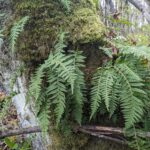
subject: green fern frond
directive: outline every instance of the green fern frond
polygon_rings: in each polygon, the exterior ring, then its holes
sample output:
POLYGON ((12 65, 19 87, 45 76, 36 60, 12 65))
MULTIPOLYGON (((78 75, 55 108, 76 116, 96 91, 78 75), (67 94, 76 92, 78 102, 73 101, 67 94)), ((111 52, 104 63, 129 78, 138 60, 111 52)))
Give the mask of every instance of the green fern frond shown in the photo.
POLYGON ((72 90, 72 94, 74 90, 74 83, 76 79, 75 67, 73 65, 73 61, 74 60, 70 59, 70 56, 66 56, 65 54, 59 52, 55 54, 53 58, 54 59, 49 60, 51 61, 52 70, 56 70, 57 74, 62 78, 67 81, 70 85, 72 90))
POLYGON ((56 53, 61 52, 63 52, 64 48, 66 47, 65 40, 67 33, 68 32, 61 32, 58 36, 58 40, 55 46, 54 47, 56 53))
POLYGON ((101 90, 102 75, 102 71, 100 70, 98 70, 94 75, 93 79, 92 80, 92 84, 93 86, 91 90, 91 114, 90 119, 94 116, 98 109, 102 101, 101 93, 102 95, 101 90))
POLYGON ((34 97, 35 101, 38 100, 39 96, 40 96, 42 87, 41 88, 43 79, 45 73, 44 70, 46 68, 46 64, 44 64, 40 66, 32 77, 31 80, 29 88, 29 90, 28 94, 34 97))
POLYGON ((50 74, 48 74, 49 78, 48 79, 49 87, 48 85, 47 90, 46 92, 49 98, 51 104, 53 104, 55 108, 56 120, 57 125, 58 125, 60 121, 65 110, 65 94, 67 91, 66 92, 66 87, 64 83, 64 80, 58 76, 58 74, 50 72, 50 74))
POLYGON ((120 101, 123 111, 126 122, 125 123, 126 128, 128 128, 132 126, 142 118, 144 111, 143 113, 144 107, 143 100, 136 96, 136 92, 143 95, 144 91, 141 89, 140 90, 138 84, 139 84, 141 88, 140 78, 136 77, 135 79, 135 74, 133 71, 131 74, 131 71, 128 67, 128 71, 125 67, 124 68, 125 64, 121 64, 117 66, 114 66, 114 68, 121 79, 120 78, 122 86, 120 95, 121 99, 120 101))
POLYGON ((120 49, 120 54, 127 55, 132 55, 140 59, 146 59, 150 61, 150 47, 146 46, 128 46, 118 45, 119 51, 120 49))
POLYGON ((10 37, 10 47, 12 52, 14 53, 15 52, 15 48, 17 40, 19 36, 24 29, 25 24, 26 24, 29 19, 29 18, 30 17, 26 16, 24 17, 20 20, 14 24, 11 30, 10 37))
POLYGON ((82 116, 82 108, 85 97, 84 98, 85 84, 84 73, 79 69, 83 69, 85 67, 84 62, 85 58, 86 57, 82 56, 82 52, 80 51, 75 51, 72 56, 74 60, 74 64, 76 75, 77 73, 77 78, 76 78, 74 86, 74 90, 73 97, 75 102, 74 105, 73 115, 74 115, 76 121, 80 124, 81 124, 82 116))
POLYGON ((40 113, 38 115, 39 123, 42 130, 43 133, 44 131, 44 133, 48 131, 50 120, 50 107, 48 103, 43 104, 44 107, 41 107, 40 113))
POLYGON ((111 99, 109 103, 111 104, 109 104, 110 106, 109 113, 110 113, 109 117, 110 115, 110 119, 116 110, 120 102, 120 93, 121 85, 119 80, 118 82, 118 80, 115 76, 114 78, 114 82, 113 89, 111 93, 111 99))
POLYGON ((67 11, 68 12, 72 11, 71 10, 71 6, 69 5, 71 5, 71 1, 69 0, 60 0, 63 5, 63 6, 67 11))
POLYGON ((104 99, 107 110, 109 111, 111 96, 111 94, 113 89, 114 79, 113 80, 114 77, 113 70, 109 69, 107 70, 105 70, 102 76, 101 87, 101 94, 103 99, 104 99))

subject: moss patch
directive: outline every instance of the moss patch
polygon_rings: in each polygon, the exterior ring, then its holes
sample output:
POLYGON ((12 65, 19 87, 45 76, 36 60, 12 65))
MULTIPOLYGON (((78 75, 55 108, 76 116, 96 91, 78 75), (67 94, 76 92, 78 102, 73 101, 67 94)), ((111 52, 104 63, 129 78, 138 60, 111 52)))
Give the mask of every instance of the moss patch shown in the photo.
POLYGON ((26 27, 24 32, 20 38, 17 47, 20 59, 24 61, 29 63, 38 62, 46 58, 51 50, 52 50, 56 40, 57 36, 60 31, 65 31, 69 33, 67 40, 69 44, 73 45, 74 49, 78 44, 78 48, 80 47, 79 45, 83 43, 89 44, 97 42, 100 42, 104 33, 104 26, 101 22, 98 14, 97 14, 95 5, 89 0, 72 0, 71 5, 71 12, 66 12, 63 6, 59 0, 53 1, 55 0, 35 0, 37 1, 31 0, 13 0, 14 8, 15 12, 15 21, 23 16, 30 16, 30 19, 26 27))

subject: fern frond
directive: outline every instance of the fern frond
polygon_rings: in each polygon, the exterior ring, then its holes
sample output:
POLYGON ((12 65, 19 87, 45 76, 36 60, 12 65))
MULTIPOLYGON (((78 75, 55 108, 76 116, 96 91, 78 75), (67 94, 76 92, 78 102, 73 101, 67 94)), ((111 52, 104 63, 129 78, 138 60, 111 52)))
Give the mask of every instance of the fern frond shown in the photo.
POLYGON ((76 79, 77 75, 76 77, 75 69, 73 63, 73 61, 70 56, 66 56, 65 54, 59 52, 55 54, 53 58, 54 59, 49 60, 51 61, 52 70, 56 70, 57 74, 69 83, 71 87, 72 91, 73 94, 74 88, 74 83, 76 79))
POLYGON ((70 0, 60 0, 63 5, 63 6, 69 13, 71 10, 70 6, 71 2, 70 0))
POLYGON ((43 133, 44 131, 44 133, 48 131, 50 119, 50 105, 47 103, 43 104, 44 107, 41 107, 40 113, 38 115, 39 123, 42 130, 43 133))
POLYGON ((65 40, 67 33, 68 32, 61 32, 58 36, 58 41, 54 47, 56 53, 61 52, 63 52, 64 48, 66 47, 65 40))
POLYGON ((102 97, 104 100, 107 110, 109 111, 111 96, 111 94, 113 89, 114 79, 113 80, 114 77, 113 70, 110 69, 106 70, 105 70, 102 76, 102 79, 100 87, 101 85, 101 93, 102 97))
POLYGON ((110 112, 110 117, 113 115, 117 108, 119 104, 120 100, 120 93, 121 85, 117 78, 114 77, 114 82, 113 89, 111 93, 111 99, 109 103, 110 103, 109 106, 110 104, 109 114, 110 112))
POLYGON ((27 22, 29 18, 30 17, 26 16, 24 17, 20 20, 14 24, 11 30, 10 37, 10 47, 12 52, 14 53, 15 52, 15 48, 17 40, 19 36, 24 29, 24 27, 27 22))
POLYGON ((144 46, 127 46, 119 45, 118 47, 120 50, 120 54, 127 55, 132 55, 140 59, 146 59, 150 61, 150 47, 144 46))
POLYGON ((77 77, 75 81, 74 87, 74 91, 73 95, 75 103, 74 102, 74 107, 73 114, 75 118, 76 121, 80 124, 81 124, 82 116, 82 108, 85 97, 84 96, 85 86, 84 73, 79 69, 83 69, 85 67, 84 62, 85 58, 86 57, 82 56, 82 52, 80 51, 75 51, 73 54, 74 63, 75 71, 77 75, 77 77))
POLYGON ((46 68, 46 64, 44 64, 40 66, 32 77, 30 83, 29 90, 28 94, 32 96, 33 98, 34 96, 35 101, 38 100, 39 96, 40 96, 42 87, 41 88, 43 79, 44 75, 44 72, 45 74, 44 69, 46 68))
POLYGON ((103 71, 99 70, 94 74, 94 76, 92 80, 92 86, 93 86, 91 90, 91 114, 90 119, 94 116, 97 111, 99 107, 101 102, 102 102, 101 91, 101 85, 100 87, 102 80, 102 72, 103 71))
POLYGON ((126 128, 128 128, 134 125, 134 123, 138 122, 142 117, 144 112, 142 111, 144 110, 143 107, 144 107, 143 100, 136 96, 136 92, 143 95, 143 92, 145 92, 141 89, 139 89, 138 84, 138 82, 141 88, 140 78, 134 78, 134 72, 131 73, 131 69, 130 71, 125 68, 124 69, 125 64, 121 64, 117 66, 114 66, 114 68, 120 77, 121 79, 122 88, 121 89, 121 93, 120 95, 121 99, 120 101, 123 111, 126 122, 125 123, 126 128))
POLYGON ((55 108, 56 120, 57 125, 58 125, 60 121, 65 110, 65 98, 66 88, 64 82, 65 81, 56 74, 56 73, 54 74, 50 73, 49 76, 48 81, 49 85, 47 89, 47 92, 46 92, 49 98, 51 104, 53 104, 55 108))

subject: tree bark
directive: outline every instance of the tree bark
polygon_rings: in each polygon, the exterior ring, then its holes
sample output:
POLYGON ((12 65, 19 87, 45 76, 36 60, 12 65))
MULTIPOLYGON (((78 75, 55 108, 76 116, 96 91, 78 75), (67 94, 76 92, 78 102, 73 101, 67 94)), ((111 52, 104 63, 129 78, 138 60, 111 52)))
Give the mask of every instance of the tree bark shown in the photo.
MULTIPOLYGON (((141 11, 144 16, 146 18, 147 22, 150 24, 150 5, 148 5, 148 3, 146 3, 144 4, 144 3, 143 4, 141 0, 128 0, 131 4, 134 5, 138 10, 141 11), (146 5, 145 4, 146 4, 146 5)), ((146 1, 150 3, 149 1, 146 1)))

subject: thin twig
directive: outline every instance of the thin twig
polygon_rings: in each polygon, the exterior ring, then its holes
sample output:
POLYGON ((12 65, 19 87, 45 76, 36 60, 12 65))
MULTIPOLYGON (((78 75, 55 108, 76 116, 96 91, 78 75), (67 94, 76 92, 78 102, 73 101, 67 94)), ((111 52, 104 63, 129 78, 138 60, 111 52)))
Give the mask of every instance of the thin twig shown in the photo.
POLYGON ((2 139, 8 137, 19 135, 28 134, 34 133, 41 132, 41 129, 38 127, 29 127, 31 128, 26 128, 20 129, 10 130, 0 131, 0 139, 2 139))

